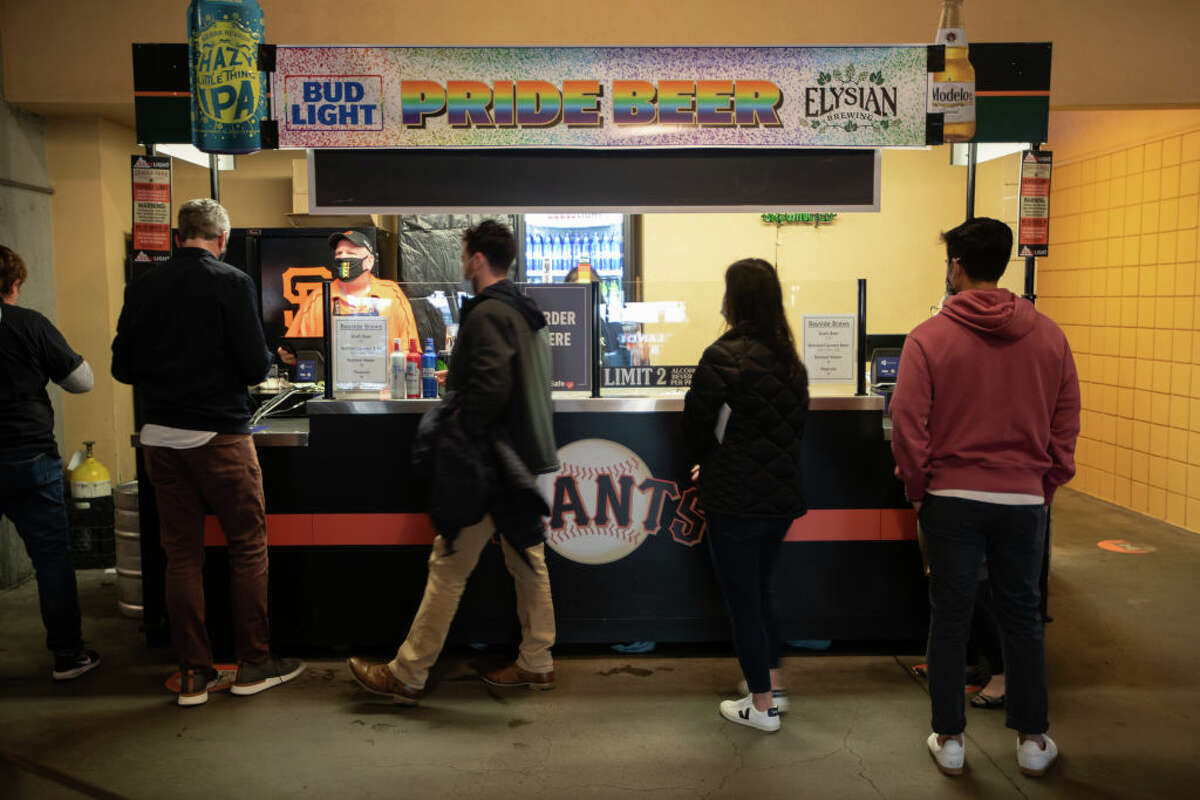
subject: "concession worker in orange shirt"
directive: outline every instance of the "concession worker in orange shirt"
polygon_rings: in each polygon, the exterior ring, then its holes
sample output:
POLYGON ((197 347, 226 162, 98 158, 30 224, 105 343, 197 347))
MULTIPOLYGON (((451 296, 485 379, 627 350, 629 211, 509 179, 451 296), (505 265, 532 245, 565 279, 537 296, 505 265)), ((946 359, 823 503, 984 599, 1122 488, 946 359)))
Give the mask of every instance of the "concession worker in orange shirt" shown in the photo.
MULTIPOLYGON (((360 232, 349 230, 329 236, 329 243, 334 252, 334 280, 331 285, 332 314, 384 316, 388 321, 388 340, 399 338, 405 351, 410 339, 420 339, 410 303, 397 283, 375 277, 372 271, 377 261, 375 251, 368 238, 360 232)), ((317 291, 310 294, 302 303, 286 332, 285 337, 317 338, 323 335, 322 293, 317 291)), ((286 363, 295 364, 295 355, 280 347, 279 356, 286 363)))

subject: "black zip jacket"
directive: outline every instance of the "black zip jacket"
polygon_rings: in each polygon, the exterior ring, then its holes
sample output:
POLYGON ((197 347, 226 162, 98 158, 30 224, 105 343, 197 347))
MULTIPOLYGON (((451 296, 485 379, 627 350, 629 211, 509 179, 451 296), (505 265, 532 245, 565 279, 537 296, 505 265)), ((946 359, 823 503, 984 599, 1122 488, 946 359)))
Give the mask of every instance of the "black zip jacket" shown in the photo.
POLYGON ((464 304, 460 317, 460 329, 451 358, 446 388, 462 395, 462 423, 468 434, 479 437, 503 428, 507 433, 513 446, 531 472, 542 474, 558 470, 557 450, 554 437, 551 392, 552 357, 544 315, 533 300, 520 293, 510 281, 502 280, 492 285, 464 304))
POLYGON ((733 328, 705 350, 685 400, 683 425, 689 464, 701 465, 699 484, 701 504, 705 510, 742 517, 797 518, 807 511, 802 492, 801 443, 809 405, 807 374, 802 365, 797 375, 789 375, 789 368, 773 351, 743 328, 733 328), (718 443, 714 432, 723 403, 731 408, 723 443, 718 443))
POLYGON ((247 386, 264 380, 273 359, 265 343, 254 283, 247 275, 200 248, 178 248, 174 257, 126 287, 124 304, 113 343, 112 375, 119 381, 136 386, 141 392, 143 422, 185 429, 233 434, 247 433, 251 407, 247 386))

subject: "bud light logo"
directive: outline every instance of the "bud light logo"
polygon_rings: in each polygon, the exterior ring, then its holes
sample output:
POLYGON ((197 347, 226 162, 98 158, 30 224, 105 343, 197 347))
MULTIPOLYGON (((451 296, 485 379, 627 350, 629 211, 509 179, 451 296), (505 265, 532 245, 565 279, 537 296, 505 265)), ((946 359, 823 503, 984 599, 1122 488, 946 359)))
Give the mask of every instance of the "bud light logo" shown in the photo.
POLYGON ((384 128, 382 101, 382 77, 377 75, 318 76, 290 75, 285 78, 286 110, 282 122, 287 129, 301 131, 376 131, 384 128))

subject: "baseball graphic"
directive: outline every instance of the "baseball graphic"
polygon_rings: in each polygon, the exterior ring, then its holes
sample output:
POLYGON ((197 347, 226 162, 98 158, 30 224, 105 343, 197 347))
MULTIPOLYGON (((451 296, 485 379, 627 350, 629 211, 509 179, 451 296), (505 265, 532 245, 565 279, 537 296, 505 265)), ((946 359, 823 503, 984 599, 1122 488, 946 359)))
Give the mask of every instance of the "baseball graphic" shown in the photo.
POLYGON ((646 524, 654 506, 661 510, 663 489, 640 457, 623 445, 603 439, 586 439, 567 444, 558 451, 561 468, 558 472, 538 477, 539 487, 552 511, 547 530, 547 543, 559 554, 574 561, 589 564, 602 564, 617 561, 635 551, 649 534, 658 530, 657 517, 646 524))

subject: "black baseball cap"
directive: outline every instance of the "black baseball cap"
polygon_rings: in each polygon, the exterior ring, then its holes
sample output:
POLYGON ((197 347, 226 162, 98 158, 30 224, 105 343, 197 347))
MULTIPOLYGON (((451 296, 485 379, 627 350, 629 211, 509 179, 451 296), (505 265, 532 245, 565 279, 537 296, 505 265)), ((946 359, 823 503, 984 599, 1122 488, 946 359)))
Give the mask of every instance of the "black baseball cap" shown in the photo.
POLYGON ((368 238, 363 233, 352 230, 331 234, 327 240, 331 249, 336 249, 338 243, 342 240, 346 240, 357 246, 366 248, 370 252, 372 256, 377 256, 374 246, 368 238))

